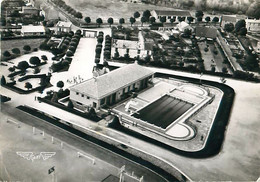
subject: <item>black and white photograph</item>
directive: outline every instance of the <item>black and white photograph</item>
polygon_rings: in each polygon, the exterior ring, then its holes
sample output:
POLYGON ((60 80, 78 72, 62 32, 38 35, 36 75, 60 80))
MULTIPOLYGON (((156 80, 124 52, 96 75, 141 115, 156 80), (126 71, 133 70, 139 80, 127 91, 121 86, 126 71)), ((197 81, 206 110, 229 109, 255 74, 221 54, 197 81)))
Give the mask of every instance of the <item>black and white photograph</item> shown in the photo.
POLYGON ((260 0, 1 0, 0 21, 0 80, 0 182, 219 182, 260 182, 260 0))

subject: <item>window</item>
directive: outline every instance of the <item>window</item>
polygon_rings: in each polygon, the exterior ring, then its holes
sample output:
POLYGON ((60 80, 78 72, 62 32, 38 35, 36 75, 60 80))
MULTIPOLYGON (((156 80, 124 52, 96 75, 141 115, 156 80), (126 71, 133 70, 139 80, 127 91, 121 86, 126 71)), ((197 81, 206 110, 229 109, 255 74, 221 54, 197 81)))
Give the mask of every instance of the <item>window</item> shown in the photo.
POLYGON ((82 106, 83 104, 79 102, 76 102, 77 104, 82 106))
POLYGON ((103 98, 102 100, 101 98, 100 105, 103 105, 105 102, 105 98, 103 98))
POLYGON ((79 95, 79 92, 76 92, 76 95, 79 95))
POLYGON ((95 102, 93 102, 93 107, 96 108, 97 107, 97 103, 95 102))

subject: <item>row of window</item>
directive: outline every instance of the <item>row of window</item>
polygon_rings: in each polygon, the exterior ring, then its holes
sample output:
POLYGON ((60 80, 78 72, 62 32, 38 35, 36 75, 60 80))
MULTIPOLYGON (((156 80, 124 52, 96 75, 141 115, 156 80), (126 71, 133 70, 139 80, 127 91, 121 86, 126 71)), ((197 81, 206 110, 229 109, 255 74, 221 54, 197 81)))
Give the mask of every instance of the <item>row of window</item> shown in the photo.
MULTIPOLYGON (((88 96, 85 97, 88 99, 90 99, 90 97, 88 96)), ((76 92, 76 95, 79 95, 79 92, 76 92)), ((81 94, 81 97, 84 97, 84 94, 81 94)))

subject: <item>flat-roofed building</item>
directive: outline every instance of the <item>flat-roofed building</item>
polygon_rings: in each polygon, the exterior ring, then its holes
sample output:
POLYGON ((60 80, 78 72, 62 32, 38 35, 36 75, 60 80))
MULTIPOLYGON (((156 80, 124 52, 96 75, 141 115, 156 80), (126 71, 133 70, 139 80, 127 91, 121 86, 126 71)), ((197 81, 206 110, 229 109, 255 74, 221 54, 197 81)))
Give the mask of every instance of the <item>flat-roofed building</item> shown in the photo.
POLYGON ((245 20, 246 22, 246 27, 249 32, 260 32, 260 20, 252 19, 247 19, 245 20))
POLYGON ((149 80, 151 81, 154 76, 154 72, 141 66, 137 64, 130 64, 125 66, 124 66, 108 73, 95 78, 90 79, 70 87, 70 98, 73 103, 74 107, 83 111, 87 110, 91 107, 98 109, 103 106, 108 105, 112 105, 116 103, 124 98, 133 91, 138 91, 147 88, 149 80))
POLYGON ((155 17, 156 19, 160 19, 160 18, 165 16, 167 18, 165 19, 170 19, 174 17, 176 17, 176 20, 178 20, 178 17, 185 17, 185 19, 190 16, 191 16, 190 12, 189 11, 177 10, 168 10, 170 11, 164 10, 153 10, 152 12, 151 10, 151 15, 155 17))
POLYGON ((39 26, 28 25, 24 25, 23 27, 22 25, 21 34, 21 35, 26 36, 34 36, 45 35, 45 30, 44 26, 38 25, 39 26))

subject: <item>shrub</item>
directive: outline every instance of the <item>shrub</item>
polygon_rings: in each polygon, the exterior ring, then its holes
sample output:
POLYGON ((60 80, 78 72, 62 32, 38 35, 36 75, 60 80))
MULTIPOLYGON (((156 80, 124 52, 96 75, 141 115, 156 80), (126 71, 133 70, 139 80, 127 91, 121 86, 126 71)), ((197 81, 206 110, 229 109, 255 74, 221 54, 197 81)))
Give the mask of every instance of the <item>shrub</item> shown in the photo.
POLYGON ((38 51, 38 48, 34 48, 33 50, 34 52, 38 51))
POLYGON ((25 88, 29 89, 28 90, 32 88, 32 86, 30 82, 26 82, 25 84, 25 88))
POLYGON ((68 52, 67 50, 66 56, 71 57, 75 54, 73 52, 69 50, 68 52))
POLYGON ((69 100, 67 107, 73 109, 74 106, 71 100, 69 100))
POLYGON ((41 58, 42 60, 47 61, 48 59, 46 55, 42 55, 41 58))
POLYGON ((28 67, 29 69, 29 65, 28 62, 24 61, 22 61, 18 63, 17 68, 23 71, 25 71, 28 67))
POLYGON ((18 48, 14 48, 12 49, 12 53, 13 53, 17 55, 21 54, 20 53, 20 49, 18 48))
POLYGON ((29 59, 30 64, 32 64, 38 66, 40 64, 41 60, 38 58, 40 57, 34 56, 29 59))
POLYGON ((64 82, 62 81, 58 81, 57 83, 57 87, 61 88, 64 87, 64 82))
POLYGON ((1 85, 6 85, 6 80, 4 76, 2 74, 1 81, 1 85))
POLYGON ((31 50, 31 47, 29 45, 25 45, 23 48, 24 51, 28 51, 27 52, 31 50))
POLYGON ((14 72, 15 71, 15 67, 10 67, 7 69, 11 72, 14 72))
POLYGON ((11 55, 9 51, 6 51, 2 54, 6 57, 10 57, 11 55))
POLYGON ((40 70, 37 66, 34 70, 34 74, 40 73, 40 70))

